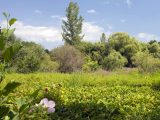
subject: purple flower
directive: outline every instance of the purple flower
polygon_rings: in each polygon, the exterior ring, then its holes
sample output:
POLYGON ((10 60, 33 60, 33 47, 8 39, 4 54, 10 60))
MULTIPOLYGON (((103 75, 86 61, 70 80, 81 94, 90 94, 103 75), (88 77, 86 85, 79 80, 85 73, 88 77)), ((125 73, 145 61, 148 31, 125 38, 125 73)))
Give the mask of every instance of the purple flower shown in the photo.
POLYGON ((50 113, 54 113, 55 111, 55 102, 51 100, 50 101, 46 98, 45 98, 41 100, 39 104, 47 108, 47 112, 50 113))

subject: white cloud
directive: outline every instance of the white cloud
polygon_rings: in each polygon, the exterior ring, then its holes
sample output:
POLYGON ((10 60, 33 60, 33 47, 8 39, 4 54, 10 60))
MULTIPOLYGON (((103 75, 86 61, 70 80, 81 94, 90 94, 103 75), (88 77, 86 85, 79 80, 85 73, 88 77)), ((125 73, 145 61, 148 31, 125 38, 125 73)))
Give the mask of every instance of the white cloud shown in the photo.
MULTIPOLYGON (((63 44, 61 34, 61 28, 56 27, 40 26, 35 26, 26 24, 21 21, 17 21, 14 25, 13 27, 16 28, 15 35, 25 41, 32 41, 38 43, 42 45, 46 48, 51 49, 55 47, 63 44)), ((2 21, 0 24, 0 27, 1 25, 3 29, 6 25, 6 21, 2 21)))
POLYGON ((19 21, 17 22, 16 22, 14 26, 16 29, 15 34, 19 37, 23 38, 23 39, 36 42, 41 41, 45 40, 44 41, 52 42, 56 40, 60 40, 62 39, 61 36, 61 31, 60 29, 55 27, 39 26, 35 26, 24 24, 23 22, 19 21))
POLYGON ((87 13, 95 13, 97 12, 93 9, 89 10, 87 10, 87 13))
POLYGON ((51 17, 52 19, 65 20, 67 18, 59 15, 52 15, 51 17))
POLYGON ((56 19, 61 19, 62 17, 58 15, 52 15, 51 18, 56 19))
POLYGON ((124 19, 121 19, 120 22, 122 23, 124 23, 128 20, 124 19))
MULTIPOLYGON (((19 37, 26 41, 31 41, 42 44, 44 46, 49 49, 56 47, 63 44, 61 33, 61 26, 57 27, 39 26, 35 26, 27 24, 21 21, 17 21, 14 25, 15 26, 12 26, 16 28, 15 35, 19 37)), ((82 30, 85 35, 83 39, 89 41, 94 42, 99 40, 102 33, 106 31, 101 27, 92 22, 84 22, 83 25, 82 30)), ((5 27, 5 22, 3 21, 0 25, 3 27, 5 27)), ((110 34, 110 31, 107 31, 106 33, 107 35, 110 34)))
POLYGON ((66 22, 67 18, 68 17, 61 17, 61 20, 65 20, 66 22))
POLYGON ((132 4, 132 1, 130 0, 126 0, 126 3, 128 6, 130 8, 132 4))
POLYGON ((42 14, 43 13, 39 10, 35 10, 34 12, 38 14, 42 14))
POLYGON ((156 40, 160 39, 160 37, 154 34, 144 33, 140 33, 136 36, 141 40, 147 42, 151 40, 156 40))
POLYGON ((101 35, 104 31, 105 30, 101 27, 90 22, 84 22, 83 24, 83 28, 82 29, 84 34, 85 32, 85 35, 84 40, 91 41, 95 42, 95 41, 99 40, 101 35))

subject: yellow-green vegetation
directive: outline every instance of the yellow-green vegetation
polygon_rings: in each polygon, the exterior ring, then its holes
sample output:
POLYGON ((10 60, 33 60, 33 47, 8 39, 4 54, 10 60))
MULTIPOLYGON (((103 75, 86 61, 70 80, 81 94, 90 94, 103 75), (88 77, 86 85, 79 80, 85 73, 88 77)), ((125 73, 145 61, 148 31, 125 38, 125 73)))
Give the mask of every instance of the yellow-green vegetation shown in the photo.
POLYGON ((25 97, 40 87, 41 89, 37 99, 35 99, 35 103, 39 103, 42 98, 46 97, 55 101, 56 103, 56 112, 49 115, 47 119, 74 120, 106 120, 110 119, 131 120, 156 120, 160 119, 160 84, 160 72, 155 73, 151 74, 140 74, 135 70, 121 71, 115 72, 107 72, 83 73, 74 73, 70 74, 54 73, 44 73, 22 74, 7 74, 5 79, 2 84, 4 85, 11 81, 17 81, 23 84, 12 94, 10 94, 8 101, 10 102, 16 98, 25 97))

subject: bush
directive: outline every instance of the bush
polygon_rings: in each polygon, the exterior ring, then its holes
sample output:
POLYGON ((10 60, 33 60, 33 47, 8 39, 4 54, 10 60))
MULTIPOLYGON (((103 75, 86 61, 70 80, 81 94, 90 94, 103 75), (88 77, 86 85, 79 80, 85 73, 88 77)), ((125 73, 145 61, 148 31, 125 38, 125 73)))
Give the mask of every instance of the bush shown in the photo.
POLYGON ((159 58, 160 58, 160 45, 156 42, 148 44, 148 49, 150 54, 151 53, 154 57, 159 58))
POLYGON ((30 73, 34 72, 38 70, 40 66, 40 62, 39 58, 35 57, 37 56, 31 55, 33 56, 26 56, 20 61, 18 61, 17 70, 18 72, 23 73, 30 73))
POLYGON ((158 58, 154 58, 152 55, 147 52, 140 52, 138 53, 132 58, 134 62, 134 64, 138 67, 140 72, 153 72, 158 70, 159 68, 160 70, 160 60, 158 58))
POLYGON ((64 46, 57 48, 51 51, 51 54, 52 60, 56 60, 59 64, 59 71, 62 72, 71 72, 81 70, 83 63, 83 56, 80 51, 79 51, 75 48, 72 46, 68 45, 64 45, 64 46))
POLYGON ((127 33, 123 33, 119 32, 121 33, 115 33, 110 36, 108 40, 108 45, 107 45, 109 49, 110 50, 114 49, 115 50, 118 52, 127 59, 127 63, 126 66, 129 67, 134 67, 133 62, 131 58, 139 51, 140 51, 140 45, 138 41, 133 37, 130 37, 127 33))
POLYGON ((44 72, 54 72, 58 70, 59 64, 56 62, 51 60, 50 56, 48 54, 44 54, 44 57, 43 55, 42 60, 40 66, 39 71, 44 72))
POLYGON ((108 55, 108 56, 104 58, 103 64, 103 68, 107 70, 114 70, 118 68, 122 68, 127 62, 126 58, 122 56, 119 52, 113 51, 108 55))
POLYGON ((90 71, 95 71, 100 67, 97 61, 94 61, 90 59, 92 58, 88 57, 86 59, 87 62, 83 65, 83 71, 92 72, 90 71))
POLYGON ((29 73, 34 72, 38 70, 39 70, 41 62, 41 59, 42 57, 45 53, 43 47, 35 43, 31 42, 22 42, 22 44, 23 46, 14 59, 14 60, 13 64, 14 63, 12 67, 16 67, 17 68, 17 72, 24 73, 29 73))

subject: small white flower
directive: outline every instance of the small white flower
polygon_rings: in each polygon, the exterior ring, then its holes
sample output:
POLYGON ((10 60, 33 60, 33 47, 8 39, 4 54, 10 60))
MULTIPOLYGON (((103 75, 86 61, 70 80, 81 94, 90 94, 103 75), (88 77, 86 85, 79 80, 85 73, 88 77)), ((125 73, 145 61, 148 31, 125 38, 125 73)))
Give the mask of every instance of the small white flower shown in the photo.
POLYGON ((45 98, 41 100, 39 104, 43 106, 44 107, 49 108, 47 109, 48 113, 54 113, 55 111, 55 105, 56 105, 54 101, 50 100, 50 101, 46 98, 45 98))

